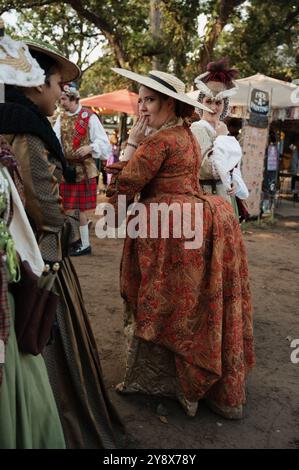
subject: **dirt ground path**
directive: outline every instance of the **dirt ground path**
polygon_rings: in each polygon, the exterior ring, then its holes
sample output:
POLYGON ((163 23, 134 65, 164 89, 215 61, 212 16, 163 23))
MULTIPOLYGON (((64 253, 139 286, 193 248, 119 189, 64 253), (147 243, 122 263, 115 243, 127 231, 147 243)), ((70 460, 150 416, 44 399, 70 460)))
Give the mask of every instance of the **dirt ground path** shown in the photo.
POLYGON ((290 341, 294 338, 299 338, 299 291, 298 287, 299 275, 299 221, 280 220, 273 228, 250 228, 244 235, 248 251, 254 304, 255 334, 257 365, 249 377, 247 388, 247 401, 244 420, 235 422, 225 420, 211 412, 201 403, 196 418, 188 418, 178 404, 174 401, 135 395, 127 396, 118 396, 113 387, 122 380, 124 367, 124 340, 122 326, 122 301, 119 295, 119 266, 122 249, 122 240, 100 240, 95 237, 93 224, 92 231, 93 255, 73 259, 78 271, 86 304, 99 348, 105 380, 111 398, 127 427, 131 448, 188 449, 223 448, 299 448, 299 364, 293 364, 290 359, 291 352, 290 341), (168 410, 167 422, 163 423, 158 416, 157 407, 161 402, 168 410))

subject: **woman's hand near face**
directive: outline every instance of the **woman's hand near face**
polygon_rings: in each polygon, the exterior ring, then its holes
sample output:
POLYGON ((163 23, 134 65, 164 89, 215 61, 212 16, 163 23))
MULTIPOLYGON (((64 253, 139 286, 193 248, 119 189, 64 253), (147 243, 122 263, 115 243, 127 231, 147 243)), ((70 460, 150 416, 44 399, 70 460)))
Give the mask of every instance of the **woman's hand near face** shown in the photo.
POLYGON ((148 122, 148 117, 146 116, 140 116, 137 120, 135 125, 131 130, 128 141, 133 144, 137 145, 143 141, 146 135, 146 131, 148 122))

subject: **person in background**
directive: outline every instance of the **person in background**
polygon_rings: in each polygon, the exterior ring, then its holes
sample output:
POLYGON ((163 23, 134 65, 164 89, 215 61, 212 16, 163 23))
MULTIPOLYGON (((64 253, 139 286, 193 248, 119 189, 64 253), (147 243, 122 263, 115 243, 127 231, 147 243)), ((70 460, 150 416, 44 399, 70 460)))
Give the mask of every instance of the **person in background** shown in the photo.
POLYGON ((199 91, 198 101, 206 105, 214 113, 209 113, 205 111, 201 111, 201 120, 192 123, 191 130, 195 136, 201 148, 203 158, 200 170, 200 182, 205 192, 211 194, 217 194, 232 203, 237 216, 239 215, 236 201, 234 196, 244 200, 250 195, 242 177, 240 167, 242 155, 242 150, 237 140, 232 136, 228 134, 228 130, 223 120, 228 114, 229 106, 229 97, 236 93, 238 87, 234 84, 233 79, 236 75, 237 71, 233 69, 229 70, 227 58, 221 60, 208 64, 207 71, 195 79, 195 83, 199 91))
POLYGON ((291 167, 290 170, 293 175, 291 179, 291 190, 293 194, 294 201, 299 199, 298 198, 299 189, 299 182, 298 184, 299 178, 298 172, 299 156, 299 145, 297 141, 293 141, 290 146, 290 149, 292 153, 291 167))
MULTIPOLYGON (((118 140, 118 133, 116 129, 114 129, 109 139, 110 143, 112 147, 112 151, 111 155, 107 161, 107 166, 117 162, 119 159, 120 150, 118 140)), ((107 184, 110 184, 111 176, 110 174, 107 174, 107 184)))
POLYGON ((227 123, 228 135, 236 138, 239 143, 240 141, 241 133, 240 133, 242 126, 242 124, 238 118, 232 117, 227 120, 227 123))
POLYGON ((80 95, 76 85, 74 82, 63 85, 63 92, 60 103, 64 111, 58 118, 54 125, 54 130, 62 146, 67 161, 75 168, 76 172, 75 182, 69 182, 65 181, 61 183, 60 189, 63 200, 63 206, 66 211, 72 211, 76 209, 80 210, 80 225, 81 245, 74 247, 70 254, 73 256, 79 256, 91 254, 91 248, 89 234, 88 222, 86 211, 95 209, 97 200, 97 178, 99 173, 94 159, 107 160, 111 154, 112 149, 105 131, 97 115, 88 108, 83 108, 79 101, 80 95))
MULTIPOLYGON (((23 197, 22 182, 19 175, 17 162, 10 147, 4 138, 0 134, 0 281, 1 285, 0 302, 0 449, 65 449, 65 442, 57 408, 48 376, 44 360, 41 354, 34 355, 20 350, 17 339, 16 330, 16 315, 25 312, 16 312, 14 297, 10 289, 21 281, 19 261, 26 261, 34 275, 40 277, 44 269, 44 264, 35 238, 22 204, 23 197)), ((22 292, 22 302, 26 305, 30 298, 32 292, 22 292)), ((8 76, 2 69, 0 76, 2 83, 7 80, 8 76)), ((16 79, 14 83, 25 86, 25 83, 20 79, 16 79)), ((0 52, 2 48, 0 39, 0 52)))
POLYGON ((299 147, 298 143, 294 142, 292 143, 291 143, 290 147, 289 147, 292 153, 292 157, 290 171, 293 173, 297 173, 298 169, 299 157, 299 147))

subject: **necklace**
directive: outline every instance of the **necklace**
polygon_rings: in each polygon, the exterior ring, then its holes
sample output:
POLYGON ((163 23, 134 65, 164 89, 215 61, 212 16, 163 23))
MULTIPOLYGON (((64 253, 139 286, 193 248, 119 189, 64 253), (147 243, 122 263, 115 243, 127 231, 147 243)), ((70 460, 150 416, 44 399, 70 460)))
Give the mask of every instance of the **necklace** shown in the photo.
POLYGON ((182 118, 175 117, 167 121, 158 129, 151 129, 151 132, 146 135, 152 135, 156 133, 169 128, 178 126, 183 125, 184 122, 182 118))

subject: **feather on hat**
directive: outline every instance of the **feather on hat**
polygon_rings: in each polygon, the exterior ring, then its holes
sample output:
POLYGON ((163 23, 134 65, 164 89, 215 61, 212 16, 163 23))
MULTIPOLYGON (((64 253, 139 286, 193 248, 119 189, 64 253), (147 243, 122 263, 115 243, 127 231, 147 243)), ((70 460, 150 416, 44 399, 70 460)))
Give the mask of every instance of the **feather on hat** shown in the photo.
POLYGON ((207 67, 207 71, 195 78, 195 83, 197 88, 205 95, 215 100, 221 100, 233 96, 238 91, 238 86, 234 80, 238 76, 238 71, 235 69, 229 69, 229 59, 226 57, 217 61, 209 63, 207 67))

